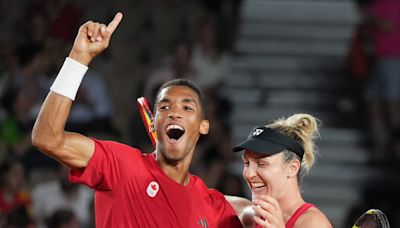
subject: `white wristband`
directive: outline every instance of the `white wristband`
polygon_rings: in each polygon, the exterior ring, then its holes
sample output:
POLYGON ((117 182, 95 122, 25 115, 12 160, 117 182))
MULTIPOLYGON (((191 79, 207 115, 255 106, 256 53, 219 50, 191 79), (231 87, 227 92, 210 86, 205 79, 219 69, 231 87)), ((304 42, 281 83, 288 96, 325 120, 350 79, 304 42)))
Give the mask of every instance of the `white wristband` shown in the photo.
POLYGON ((76 95, 82 80, 85 74, 88 69, 88 67, 73 59, 67 57, 54 82, 50 89, 52 91, 59 94, 69 98, 72 100, 75 100, 76 95))

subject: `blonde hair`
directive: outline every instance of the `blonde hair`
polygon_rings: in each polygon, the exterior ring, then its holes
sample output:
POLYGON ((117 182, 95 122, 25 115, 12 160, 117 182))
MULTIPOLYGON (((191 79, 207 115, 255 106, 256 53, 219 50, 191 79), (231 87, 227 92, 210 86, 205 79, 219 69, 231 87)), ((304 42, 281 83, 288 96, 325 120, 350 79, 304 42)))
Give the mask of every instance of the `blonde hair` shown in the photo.
MULTIPOLYGON (((308 173, 315 161, 315 158, 317 153, 315 149, 315 139, 319 137, 318 127, 319 121, 314 117, 308 114, 295 114, 287 118, 281 118, 266 126, 275 129, 281 133, 290 137, 302 145, 304 152, 303 158, 301 162, 301 176, 308 173)), ((285 154, 285 160, 286 162, 291 160, 298 156, 291 152, 285 154)))

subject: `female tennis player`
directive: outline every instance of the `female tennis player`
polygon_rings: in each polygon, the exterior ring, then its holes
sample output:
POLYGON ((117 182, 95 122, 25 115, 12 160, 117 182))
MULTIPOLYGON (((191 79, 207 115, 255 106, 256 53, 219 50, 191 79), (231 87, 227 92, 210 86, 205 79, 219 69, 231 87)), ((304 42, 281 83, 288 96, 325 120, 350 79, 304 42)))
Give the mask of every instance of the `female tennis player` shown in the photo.
POLYGON ((280 119, 268 125, 255 127, 251 132, 247 139, 238 145, 233 149, 235 152, 244 151, 242 158, 244 163, 243 176, 248 184, 252 194, 253 209, 255 213, 254 219, 255 227, 282 228, 280 227, 293 228, 330 228, 332 226, 328 219, 315 205, 305 202, 301 194, 300 186, 303 175, 307 173, 311 168, 315 159, 314 140, 318 133, 318 128, 317 121, 313 116, 306 114, 295 114, 286 119, 280 119))

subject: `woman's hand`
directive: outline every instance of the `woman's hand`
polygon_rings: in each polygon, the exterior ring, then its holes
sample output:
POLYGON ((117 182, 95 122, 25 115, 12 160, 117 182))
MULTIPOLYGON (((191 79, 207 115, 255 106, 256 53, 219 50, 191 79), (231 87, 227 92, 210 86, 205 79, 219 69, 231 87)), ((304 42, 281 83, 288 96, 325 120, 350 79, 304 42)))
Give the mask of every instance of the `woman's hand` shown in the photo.
POLYGON ((270 196, 266 195, 264 195, 259 198, 253 200, 253 209, 255 210, 256 214, 254 217, 255 222, 260 225, 264 228, 285 228, 285 223, 283 218, 283 214, 278 201, 274 198, 270 196))

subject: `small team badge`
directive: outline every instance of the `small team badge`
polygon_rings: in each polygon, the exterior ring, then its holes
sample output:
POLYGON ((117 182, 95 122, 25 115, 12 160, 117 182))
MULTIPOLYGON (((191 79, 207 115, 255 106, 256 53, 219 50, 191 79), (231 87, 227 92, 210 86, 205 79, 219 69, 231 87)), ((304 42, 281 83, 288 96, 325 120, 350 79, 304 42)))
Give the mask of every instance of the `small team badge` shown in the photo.
POLYGON ((159 184, 157 182, 153 181, 151 182, 150 182, 148 186, 146 191, 147 191, 148 196, 153 198, 154 197, 155 197, 159 190, 159 184))

